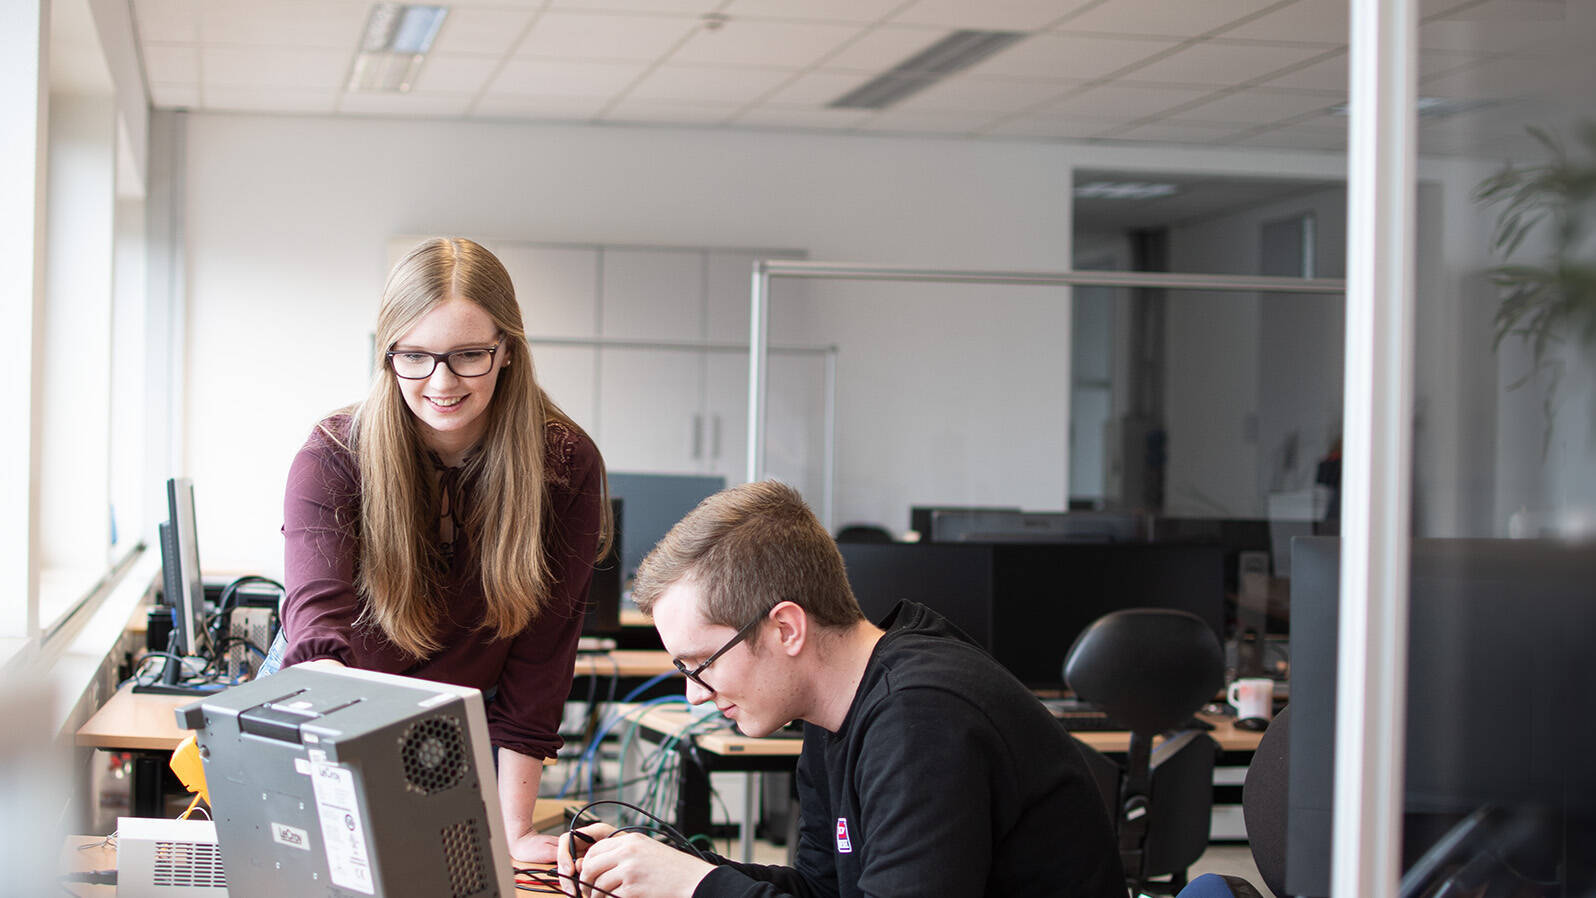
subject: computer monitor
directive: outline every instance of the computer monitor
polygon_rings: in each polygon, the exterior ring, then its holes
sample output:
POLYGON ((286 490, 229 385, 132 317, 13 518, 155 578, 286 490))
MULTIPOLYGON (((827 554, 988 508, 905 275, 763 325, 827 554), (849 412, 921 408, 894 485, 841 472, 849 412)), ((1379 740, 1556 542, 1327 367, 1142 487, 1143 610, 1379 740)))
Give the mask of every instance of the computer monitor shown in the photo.
POLYGON ((582 630, 582 635, 600 637, 611 636, 620 631, 619 609, 621 604, 622 588, 623 500, 612 496, 610 501, 614 530, 614 536, 608 553, 595 564, 590 583, 587 607, 582 630))
MULTIPOLYGON (((158 525, 162 562, 162 580, 163 600, 170 608, 172 624, 169 652, 182 657, 211 657, 213 647, 205 625, 205 590, 199 563, 193 484, 189 478, 172 478, 167 481, 168 512, 169 520, 158 525)), ((182 681, 182 664, 174 658, 164 658, 159 677, 153 682, 137 683, 134 688, 135 692, 182 695, 203 694, 208 689, 186 685, 182 681)))
POLYGON ((932 537, 932 516, 939 511, 962 511, 1011 512, 1018 513, 1021 509, 1017 506, 961 506, 939 505, 915 505, 910 507, 910 530, 918 534, 920 541, 930 541, 932 537))
POLYGON ((1200 616, 1223 639, 1225 598, 1222 584, 1223 556, 1219 546, 1139 543, 993 545, 994 599, 991 648, 992 655, 1029 687, 1040 690, 1064 690, 1063 662, 1077 635, 1101 616, 1121 609, 1142 607, 1182 609, 1200 616))
MULTIPOLYGON (((1404 774, 1405 860, 1412 864, 1437 838, 1436 821, 1453 822, 1482 807, 1543 808, 1584 821, 1587 840, 1596 806, 1596 776, 1587 756, 1596 708, 1589 655, 1596 624, 1596 547, 1528 540, 1422 539, 1411 543, 1404 774)), ((1301 537, 1292 542, 1292 669, 1285 885, 1292 895, 1328 895, 1335 737, 1340 541, 1334 537, 1301 537)))
POLYGON ((931 540, 935 542, 1015 543, 1112 542, 1145 542, 1146 536, 1142 518, 1132 513, 1083 511, 1079 512, 1027 512, 971 510, 936 510, 931 517, 931 540))
POLYGON ((975 545, 911 543, 839 543, 851 588, 867 618, 877 623, 903 598, 922 604, 942 615, 984 648, 990 648, 993 579, 992 570, 992 547, 975 545))
POLYGON ((612 472, 607 475, 610 495, 624 500, 626 512, 624 527, 620 529, 622 543, 621 574, 623 587, 634 578, 638 565, 664 535, 702 500, 726 487, 725 477, 714 476, 612 472))
POLYGON ((297 665, 177 709, 179 725, 197 731, 229 895, 240 898, 286 895, 450 895, 462 898, 508 897, 517 893, 500 808, 482 695, 476 689, 354 669, 309 669, 297 665))

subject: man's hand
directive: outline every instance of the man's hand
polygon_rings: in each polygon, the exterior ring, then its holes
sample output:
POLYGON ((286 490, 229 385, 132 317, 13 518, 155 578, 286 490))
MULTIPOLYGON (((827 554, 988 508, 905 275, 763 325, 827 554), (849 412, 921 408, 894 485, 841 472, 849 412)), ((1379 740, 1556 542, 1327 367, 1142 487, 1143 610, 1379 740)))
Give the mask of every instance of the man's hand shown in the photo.
MULTIPOLYGON (((561 873, 578 877, 582 883, 580 893, 585 898, 617 891, 629 898, 687 898, 714 866, 639 833, 612 834, 614 829, 603 824, 596 824, 578 831, 595 840, 590 845, 580 836, 561 836, 558 867, 561 873)), ((565 876, 561 876, 568 887, 571 881, 565 876)))
POLYGON ((522 864, 546 864, 555 863, 559 842, 555 836, 537 833, 529 833, 511 841, 509 846, 512 859, 522 864))

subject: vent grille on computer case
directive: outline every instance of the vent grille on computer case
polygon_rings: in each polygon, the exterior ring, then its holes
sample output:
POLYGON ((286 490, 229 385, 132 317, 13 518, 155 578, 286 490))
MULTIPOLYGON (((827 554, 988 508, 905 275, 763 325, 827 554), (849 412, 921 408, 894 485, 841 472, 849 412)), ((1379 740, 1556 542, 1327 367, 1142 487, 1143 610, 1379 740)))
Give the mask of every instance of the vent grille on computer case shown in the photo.
POLYGON ((466 898, 482 892, 487 884, 484 855, 480 841, 478 828, 474 820, 465 820, 442 829, 441 833, 453 898, 466 898))
POLYGON ((399 742, 407 787, 425 794, 433 794, 453 787, 463 780, 467 765, 464 742, 458 721, 451 717, 439 716, 416 722, 409 727, 399 742))
POLYGON ((154 845, 154 858, 152 881, 154 885, 184 888, 226 888, 226 881, 218 847, 215 843, 208 844, 177 841, 157 841, 154 845))

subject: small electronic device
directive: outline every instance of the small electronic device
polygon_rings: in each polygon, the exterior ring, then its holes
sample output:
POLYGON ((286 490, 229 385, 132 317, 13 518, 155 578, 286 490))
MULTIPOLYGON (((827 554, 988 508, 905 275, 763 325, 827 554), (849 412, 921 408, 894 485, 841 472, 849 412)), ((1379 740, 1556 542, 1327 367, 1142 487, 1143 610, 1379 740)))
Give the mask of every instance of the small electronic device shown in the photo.
POLYGON ((227 898, 229 891, 219 852, 216 829, 212 822, 203 820, 118 817, 117 840, 117 895, 123 898, 227 898))
POLYGON ((459 898, 510 897, 516 892, 497 792, 482 695, 476 689, 354 669, 320 669, 295 666, 176 709, 179 725, 197 731, 230 897, 251 898, 289 894, 330 894, 355 896, 447 895, 459 898))

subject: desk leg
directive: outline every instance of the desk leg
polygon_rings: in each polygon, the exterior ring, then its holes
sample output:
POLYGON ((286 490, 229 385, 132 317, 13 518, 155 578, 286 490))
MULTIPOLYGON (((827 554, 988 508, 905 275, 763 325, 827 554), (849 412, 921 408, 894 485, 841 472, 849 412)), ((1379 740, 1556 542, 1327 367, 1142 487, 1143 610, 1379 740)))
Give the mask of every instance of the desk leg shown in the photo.
POLYGON ((744 791, 743 818, 739 828, 739 846, 742 862, 751 863, 753 859, 753 844, 756 822, 758 790, 760 785, 759 774, 749 771, 744 774, 744 791))
POLYGON ((164 768, 170 756, 140 751, 132 755, 131 808, 134 817, 164 817, 164 768))
POLYGON ((691 740, 684 740, 676 747, 679 756, 678 777, 679 786, 676 805, 677 827, 685 837, 691 838, 700 834, 712 837, 711 799, 709 774, 694 755, 691 740))

